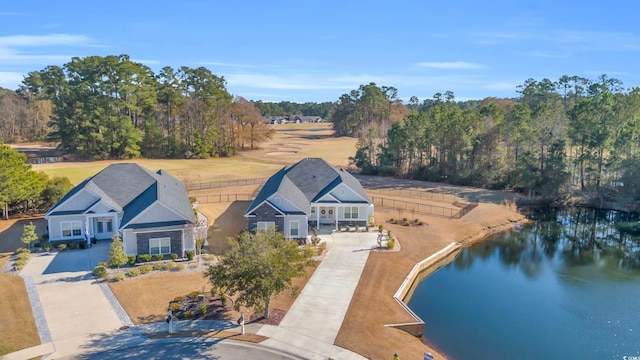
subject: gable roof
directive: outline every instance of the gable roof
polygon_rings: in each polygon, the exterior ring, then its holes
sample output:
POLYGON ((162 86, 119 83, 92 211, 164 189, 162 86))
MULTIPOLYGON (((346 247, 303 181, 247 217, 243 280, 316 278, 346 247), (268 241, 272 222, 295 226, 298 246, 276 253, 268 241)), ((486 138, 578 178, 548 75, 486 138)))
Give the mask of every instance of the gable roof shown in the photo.
POLYGON ((338 169, 320 158, 307 158, 289 167, 285 167, 269 178, 246 212, 245 216, 250 214, 261 204, 274 194, 277 193, 302 209, 305 214, 308 214, 311 203, 317 201, 323 196, 341 183, 345 184, 369 203, 369 198, 359 182, 355 177, 342 169, 338 169))
POLYGON ((87 179, 74 188, 48 211, 46 215, 62 215, 63 212, 55 210, 61 205, 81 190, 84 189, 98 196, 103 201, 119 211, 123 211, 123 217, 120 223, 124 226, 157 200, 171 208, 181 217, 190 222, 195 223, 195 217, 188 199, 186 190, 180 181, 162 170, 155 173, 137 164, 131 163, 111 164, 95 175, 87 179))

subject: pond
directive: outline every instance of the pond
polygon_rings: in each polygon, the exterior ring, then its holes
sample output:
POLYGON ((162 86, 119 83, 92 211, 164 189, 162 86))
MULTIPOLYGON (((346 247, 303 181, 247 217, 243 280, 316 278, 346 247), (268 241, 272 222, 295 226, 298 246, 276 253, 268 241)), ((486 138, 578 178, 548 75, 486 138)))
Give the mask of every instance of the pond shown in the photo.
POLYGON ((424 340, 453 359, 619 359, 625 356, 640 356, 640 225, 637 215, 581 208, 545 209, 530 210, 529 216, 534 222, 495 236, 461 251, 455 260, 424 279, 417 287, 408 305, 425 321, 424 340))

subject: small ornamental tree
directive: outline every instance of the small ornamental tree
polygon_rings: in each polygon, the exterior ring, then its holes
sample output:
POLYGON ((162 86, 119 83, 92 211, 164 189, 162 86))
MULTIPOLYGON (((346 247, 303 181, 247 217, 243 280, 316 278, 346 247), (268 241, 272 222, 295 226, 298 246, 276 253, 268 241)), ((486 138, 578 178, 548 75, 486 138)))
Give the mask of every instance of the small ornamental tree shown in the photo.
POLYGON ((28 225, 24 225, 23 236, 22 234, 21 241, 26 244, 29 250, 31 250, 31 243, 37 240, 38 239, 38 235, 36 233, 36 227, 31 221, 28 225))
POLYGON ((108 257, 108 265, 111 267, 117 267, 119 271, 120 266, 124 265, 128 262, 128 258, 125 253, 122 241, 118 235, 113 235, 113 241, 111 245, 108 257))
POLYGON ((266 230, 255 233, 243 232, 238 239, 229 238, 230 246, 225 252, 221 260, 215 265, 210 266, 204 273, 214 287, 228 294, 238 294, 234 306, 238 311, 241 306, 253 307, 258 311, 264 310, 264 317, 269 318, 269 305, 272 297, 290 288, 293 278, 304 275, 304 270, 309 261, 309 254, 300 250, 296 242, 285 239, 284 233, 266 230))

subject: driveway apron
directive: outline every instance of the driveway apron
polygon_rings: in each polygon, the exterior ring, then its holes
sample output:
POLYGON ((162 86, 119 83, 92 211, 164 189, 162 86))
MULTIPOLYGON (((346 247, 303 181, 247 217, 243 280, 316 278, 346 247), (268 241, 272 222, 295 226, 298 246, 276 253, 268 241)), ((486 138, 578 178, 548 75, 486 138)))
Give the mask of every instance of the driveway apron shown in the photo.
POLYGON ((58 358, 82 351, 90 351, 92 336, 118 329, 127 321, 121 321, 122 315, 114 309, 111 292, 95 281, 91 274, 91 269, 101 261, 106 261, 109 249, 109 242, 101 242, 86 250, 70 250, 63 252, 48 254, 34 254, 28 264, 21 272, 21 276, 32 279, 45 319, 36 319, 41 337, 45 341, 42 334, 48 331, 49 339, 53 344, 55 351, 48 359, 58 358))

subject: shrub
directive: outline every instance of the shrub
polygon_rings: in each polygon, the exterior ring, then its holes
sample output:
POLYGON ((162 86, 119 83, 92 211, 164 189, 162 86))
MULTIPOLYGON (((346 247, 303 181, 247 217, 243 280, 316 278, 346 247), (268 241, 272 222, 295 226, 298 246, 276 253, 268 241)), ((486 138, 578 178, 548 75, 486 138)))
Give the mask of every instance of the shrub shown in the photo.
POLYGON ((193 260, 195 255, 193 250, 188 250, 187 249, 186 254, 188 261, 192 261, 193 260))
POLYGON ((317 255, 321 255, 325 250, 327 245, 326 243, 321 243, 317 248, 316 253, 317 255))
POLYGON ((179 296, 175 297, 173 301, 176 302, 181 302, 185 299, 184 298, 183 296, 179 296))
POLYGON ((391 233, 390 231, 388 234, 387 248, 388 247, 390 249, 394 249, 395 247, 395 239, 391 233))
POLYGON ((171 253, 170 256, 172 260, 173 261, 175 262, 178 258, 178 254, 176 253, 171 253))
POLYGON ((226 307, 227 303, 227 299, 226 292, 224 290, 220 290, 220 298, 222 307, 226 307))
POLYGON ((67 249, 67 245, 64 243, 60 243, 62 244, 58 244, 57 247, 58 251, 65 251, 67 249))
POLYGON ((354 228, 355 230, 355 232, 359 232, 360 228, 359 230, 359 225, 356 224, 354 228))
POLYGON ((30 253, 30 251, 28 249, 21 247, 17 249, 16 252, 16 253, 20 254, 18 253, 30 253))
POLYGON ((207 312, 207 308, 205 304, 200 304, 198 308, 200 314, 205 315, 206 315, 207 312))
POLYGON ((184 318, 187 319, 192 319, 193 317, 193 312, 191 310, 184 312, 184 318))
POLYGON ((27 264, 28 260, 24 259, 20 259, 15 262, 16 269, 21 270, 23 269, 26 264, 27 264))
POLYGON ((373 216, 369 216, 368 219, 368 225, 373 226, 375 226, 375 220, 373 216))
POLYGON ((402 221, 407 222, 408 220, 408 218, 404 217, 403 216, 402 221))
POLYGON ((108 268, 108 263, 104 261, 102 261, 98 263, 99 266, 103 266, 105 269, 108 268))
POLYGON ((80 249, 87 249, 87 245, 86 241, 80 241, 79 243, 78 241, 78 245, 80 249))
POLYGON ((199 266, 199 264, 197 263, 191 263, 193 264, 189 264, 189 268, 192 269, 198 268, 199 266))
POLYGON ((208 253, 206 249, 201 249, 201 252, 199 253, 203 254, 207 254, 208 253))
POLYGON ((188 298, 192 299, 196 299, 200 293, 199 291, 194 291, 190 292, 188 295, 187 294, 188 298))
POLYGON ((94 276, 101 277, 103 277, 107 272, 107 270, 105 266, 99 265, 95 267, 92 272, 94 276))
MULTIPOLYGON (((378 226, 378 230, 380 233, 383 232, 384 228, 383 224, 379 224, 378 226)), ((390 220, 393 222, 393 219, 390 220)))
POLYGON ((135 265, 136 261, 136 256, 129 256, 127 257, 128 261, 127 261, 130 266, 131 266, 135 265))
POLYGON ((346 232, 350 232, 351 230, 350 226, 347 225, 345 229, 346 232))
POLYGON ((21 260, 28 260, 30 256, 30 253, 26 252, 21 252, 16 255, 16 259, 21 260))
POLYGON ((113 278, 113 281, 118 282, 125 280, 125 274, 121 273, 117 273, 113 278))
POLYGON ((186 269, 186 264, 182 263, 178 263, 180 264, 173 264, 176 266, 173 266, 171 270, 174 271, 181 271, 185 269, 186 269))
POLYGON ((133 268, 128 271, 127 271, 126 275, 129 277, 135 277, 141 275, 141 272, 139 268, 133 268))
POLYGON ((149 264, 145 264, 138 267, 138 268, 141 274, 145 274, 150 272, 153 271, 153 267, 149 264))
POLYGON ((164 259, 164 255, 162 254, 156 254, 154 257, 156 261, 162 261, 164 259))
POLYGON ((415 220, 414 218, 414 222, 416 223, 419 223, 420 221, 420 220, 416 218, 415 220))
POLYGON ((142 254, 138 255, 138 260, 141 262, 147 262, 151 261, 152 256, 149 254, 142 254))
POLYGON ((153 270, 159 271, 164 270, 165 270, 165 266, 164 263, 153 263, 155 264, 151 265, 153 270))
POLYGON ((74 250, 78 248, 78 242, 73 241, 68 243, 67 248, 70 250, 74 250))
POLYGON ((177 312, 181 310, 182 306, 180 303, 175 302, 170 304, 169 309, 173 312, 177 312))

